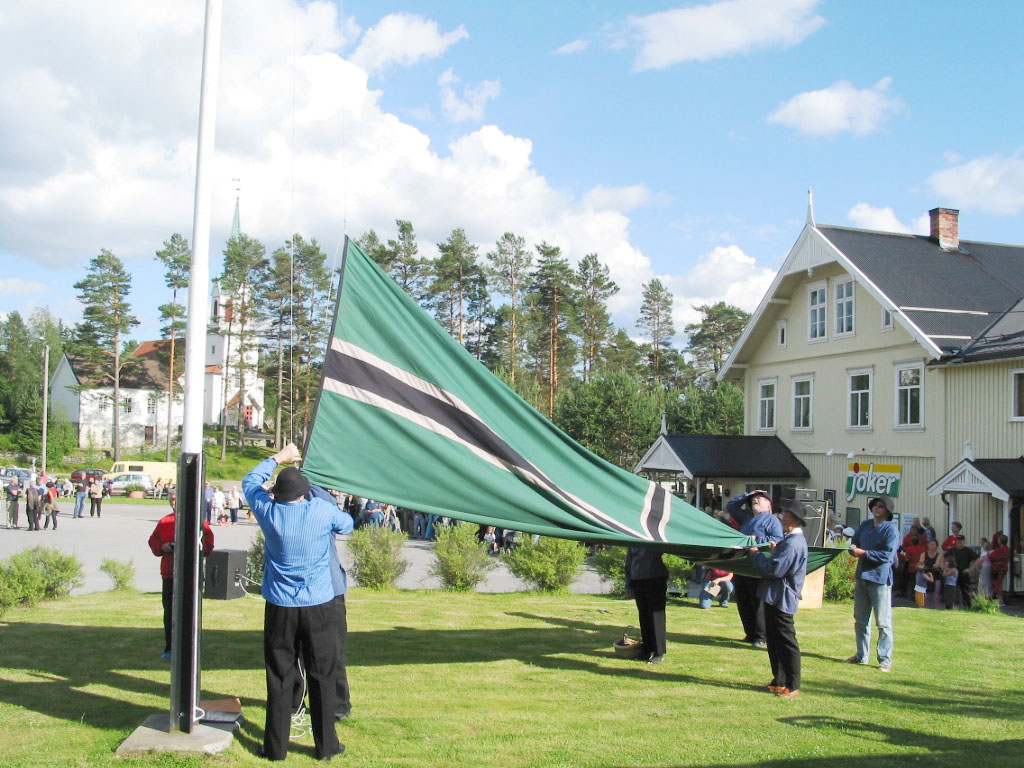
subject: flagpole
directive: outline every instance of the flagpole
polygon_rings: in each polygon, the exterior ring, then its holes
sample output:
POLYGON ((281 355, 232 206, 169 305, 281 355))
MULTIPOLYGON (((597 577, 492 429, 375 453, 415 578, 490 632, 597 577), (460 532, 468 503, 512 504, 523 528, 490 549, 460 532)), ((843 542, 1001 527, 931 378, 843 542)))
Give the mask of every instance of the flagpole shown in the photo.
POLYGON ((205 358, 210 276, 209 255, 213 181, 210 173, 215 137, 222 12, 222 0, 206 0, 198 134, 186 344, 182 454, 179 460, 173 609, 170 729, 191 733, 196 722, 199 686, 199 637, 201 601, 199 596, 201 507, 204 472, 203 449, 203 421, 205 358))

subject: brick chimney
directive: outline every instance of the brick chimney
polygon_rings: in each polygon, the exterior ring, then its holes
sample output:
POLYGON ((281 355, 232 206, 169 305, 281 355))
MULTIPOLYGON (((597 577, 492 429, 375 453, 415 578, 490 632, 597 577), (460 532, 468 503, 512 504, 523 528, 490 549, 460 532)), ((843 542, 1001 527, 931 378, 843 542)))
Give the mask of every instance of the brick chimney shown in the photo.
POLYGON ((941 208, 935 208, 929 211, 930 223, 930 237, 938 242, 940 248, 947 250, 954 250, 959 248, 958 220, 959 211, 955 209, 941 208))

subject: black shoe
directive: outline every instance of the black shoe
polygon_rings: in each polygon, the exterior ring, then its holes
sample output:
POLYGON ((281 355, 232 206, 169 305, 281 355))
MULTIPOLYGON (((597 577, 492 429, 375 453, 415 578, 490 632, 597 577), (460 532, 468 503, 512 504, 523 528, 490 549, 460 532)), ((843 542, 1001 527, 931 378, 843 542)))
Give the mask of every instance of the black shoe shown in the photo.
POLYGON ((351 714, 351 710, 349 709, 347 710, 337 711, 335 714, 335 721, 342 721, 348 718, 351 714))
POLYGON ((345 749, 345 745, 339 742, 337 751, 330 755, 328 755, 318 758, 318 760, 323 761, 328 761, 337 755, 344 753, 345 749))

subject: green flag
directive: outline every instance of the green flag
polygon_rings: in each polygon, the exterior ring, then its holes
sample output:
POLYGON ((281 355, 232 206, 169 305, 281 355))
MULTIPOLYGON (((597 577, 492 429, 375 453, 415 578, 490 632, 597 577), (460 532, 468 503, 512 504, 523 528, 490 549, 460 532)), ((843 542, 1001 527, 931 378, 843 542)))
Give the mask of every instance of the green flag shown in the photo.
MULTIPOLYGON (((655 547, 700 562, 718 562, 731 571, 754 573, 743 549, 752 540, 686 503, 657 484, 612 465, 576 443, 483 366, 352 242, 346 240, 335 320, 325 359, 323 380, 303 464, 304 475, 317 484, 410 509, 523 532, 618 545, 655 547)), ((832 556, 812 550, 809 568, 820 567, 832 556)))

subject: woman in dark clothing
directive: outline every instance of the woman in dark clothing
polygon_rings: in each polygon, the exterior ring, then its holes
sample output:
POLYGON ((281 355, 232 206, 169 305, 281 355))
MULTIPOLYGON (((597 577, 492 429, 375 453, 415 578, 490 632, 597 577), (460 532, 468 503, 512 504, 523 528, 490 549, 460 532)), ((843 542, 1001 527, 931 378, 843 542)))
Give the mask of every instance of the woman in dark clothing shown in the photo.
POLYGON ((661 663, 666 651, 665 632, 666 623, 665 617, 668 571, 662 560, 661 552, 649 549, 630 547, 627 553, 624 570, 627 593, 632 593, 637 607, 643 647, 641 658, 652 664, 661 663))

